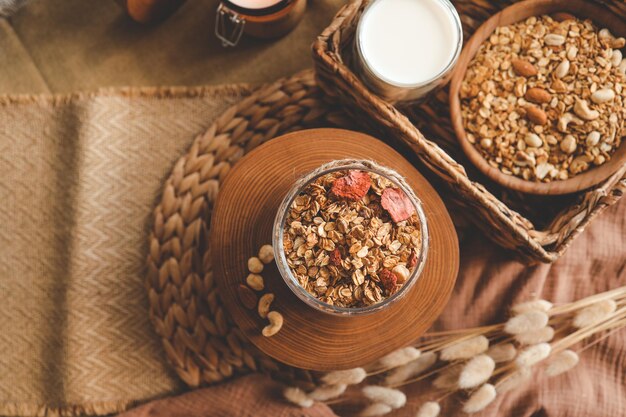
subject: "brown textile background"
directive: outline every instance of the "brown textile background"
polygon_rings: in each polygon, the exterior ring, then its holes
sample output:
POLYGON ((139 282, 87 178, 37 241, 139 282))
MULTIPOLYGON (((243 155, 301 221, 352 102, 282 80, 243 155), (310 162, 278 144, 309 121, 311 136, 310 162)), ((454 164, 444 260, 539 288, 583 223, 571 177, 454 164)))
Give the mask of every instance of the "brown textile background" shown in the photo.
POLYGON ((317 404, 307 409, 303 409, 287 404, 281 400, 281 385, 267 377, 258 374, 243 377, 206 389, 199 389, 183 395, 158 400, 119 415, 121 417, 206 417, 210 416, 229 417, 334 417, 335 415, 328 407, 322 404, 317 404))
POLYGON ((30 415, 61 407, 92 413, 115 412, 127 408, 129 404, 179 390, 182 386, 170 371, 148 318, 146 293, 143 286, 146 237, 151 212, 163 181, 173 164, 197 133, 203 132, 218 114, 249 91, 244 85, 188 90, 126 90, 122 92, 42 98, 0 98, 0 415, 30 415))

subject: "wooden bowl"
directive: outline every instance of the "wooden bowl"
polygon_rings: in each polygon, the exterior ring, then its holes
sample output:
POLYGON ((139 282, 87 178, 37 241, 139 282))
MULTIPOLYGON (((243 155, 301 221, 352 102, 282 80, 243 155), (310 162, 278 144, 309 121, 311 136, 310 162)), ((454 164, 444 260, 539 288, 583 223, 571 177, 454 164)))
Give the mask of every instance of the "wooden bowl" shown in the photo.
POLYGON ((270 141, 252 151, 235 164, 222 185, 212 216, 211 239, 213 274, 221 299, 233 320, 249 341, 266 354, 281 362, 300 368, 322 371, 351 368, 365 365, 390 352, 414 341, 431 325, 443 310, 454 286, 459 266, 459 251, 456 233, 446 208, 436 192, 423 176, 402 156, 383 142, 365 134, 339 129, 314 129, 295 132, 270 141), (261 330, 267 323, 256 311, 245 308, 238 296, 237 289, 247 276, 247 259, 257 253, 260 246, 271 242, 274 219, 281 202, 298 178, 327 162, 345 158, 368 159, 392 168, 404 177, 420 199, 427 219, 430 240, 428 255, 421 275, 405 296, 381 310, 368 315, 338 316, 323 313, 300 300, 288 287, 274 263, 264 268, 265 291, 276 294, 271 309, 280 312, 285 319, 281 331, 271 337, 261 336, 261 330))
POLYGON ((492 180, 504 187, 531 194, 548 195, 556 195, 574 193, 594 186, 606 179, 618 170, 626 161, 626 146, 623 142, 620 147, 612 156, 611 160, 600 166, 591 169, 566 180, 557 180, 547 183, 524 180, 515 176, 505 174, 490 165, 467 138, 462 119, 459 92, 468 66, 483 42, 488 39, 497 27, 512 24, 534 16, 564 12, 572 14, 582 19, 591 18, 599 28, 607 27, 615 36, 626 36, 626 21, 624 17, 612 13, 607 9, 590 1, 576 0, 527 0, 513 4, 494 15, 480 26, 465 46, 460 56, 452 78, 450 89, 450 108, 453 127, 463 150, 472 163, 484 174, 492 180))

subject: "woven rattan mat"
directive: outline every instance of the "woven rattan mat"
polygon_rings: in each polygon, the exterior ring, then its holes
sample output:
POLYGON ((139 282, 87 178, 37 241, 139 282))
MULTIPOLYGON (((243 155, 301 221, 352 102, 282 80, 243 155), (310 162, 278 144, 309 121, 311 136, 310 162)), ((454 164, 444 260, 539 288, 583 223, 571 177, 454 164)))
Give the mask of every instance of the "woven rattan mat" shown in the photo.
POLYGON ((148 302, 143 284, 147 234, 155 201, 172 166, 197 134, 204 131, 223 110, 249 93, 246 86, 171 90, 134 90, 54 97, 0 97, 0 323, 0 415, 55 415, 54 410, 63 409, 69 414, 104 414, 124 409, 133 403, 178 390, 182 386, 165 361, 161 345, 148 318, 148 302))

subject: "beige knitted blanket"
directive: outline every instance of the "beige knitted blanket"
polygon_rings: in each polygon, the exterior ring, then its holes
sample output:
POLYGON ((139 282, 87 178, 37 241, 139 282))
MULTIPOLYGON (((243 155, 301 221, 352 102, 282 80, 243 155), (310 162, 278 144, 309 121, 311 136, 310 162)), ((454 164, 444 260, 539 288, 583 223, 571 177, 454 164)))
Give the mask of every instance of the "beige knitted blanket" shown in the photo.
POLYGON ((146 238, 150 214, 164 178, 196 134, 203 132, 217 114, 249 92, 246 86, 227 86, 214 88, 126 90, 85 95, 46 97, 0 97, 0 415, 36 415, 62 408, 70 411, 103 414, 121 410, 136 402, 179 390, 182 386, 170 371, 148 318, 143 278, 146 238))

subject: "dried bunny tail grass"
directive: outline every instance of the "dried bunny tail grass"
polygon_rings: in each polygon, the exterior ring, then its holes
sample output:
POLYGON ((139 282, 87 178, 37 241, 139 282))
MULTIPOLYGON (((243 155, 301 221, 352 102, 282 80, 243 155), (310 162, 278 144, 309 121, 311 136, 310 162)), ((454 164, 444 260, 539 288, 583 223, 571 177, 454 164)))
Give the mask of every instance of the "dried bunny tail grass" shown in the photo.
POLYGON ((400 366, 417 359, 421 355, 421 351, 418 349, 410 346, 395 351, 383 357, 378 360, 378 365, 382 368, 388 369, 393 368, 400 366))
POLYGON ((540 329, 547 325, 549 318, 545 312, 535 310, 531 310, 511 318, 506 323, 504 329, 505 332, 511 334, 519 334, 540 329))
POLYGON ((539 299, 536 300, 525 302, 513 306, 511 310, 513 314, 518 315, 525 313, 529 311, 535 311, 548 312, 552 308, 553 304, 545 300, 539 299))
POLYGON ((555 331, 551 326, 547 326, 537 330, 522 333, 515 335, 515 340, 523 345, 532 345, 551 341, 553 339, 555 331))
POLYGON ((353 368, 353 369, 334 371, 325 375, 320 379, 327 385, 353 385, 361 383, 367 376, 366 371, 362 368, 353 368))
POLYGON ((430 368, 437 360, 437 355, 433 352, 426 352, 415 360, 399 367, 391 371, 385 378, 385 385, 394 385, 405 381, 416 376, 430 368))
POLYGON ((306 408, 311 407, 314 402, 304 391, 299 388, 295 387, 287 387, 283 392, 284 398, 290 402, 301 407, 306 408))
POLYGON ((321 386, 317 388, 308 394, 309 398, 316 401, 324 401, 336 398, 343 394, 347 388, 347 384, 340 384, 336 385, 329 385, 321 386))
POLYGON ((556 354, 555 354, 548 364, 545 372, 547 376, 552 377, 563 373, 568 371, 573 368, 577 365, 579 361, 579 357, 577 353, 571 350, 565 350, 556 354))
POLYGON ((495 368, 495 362, 491 357, 485 354, 481 354, 468 361, 464 366, 459 376, 458 383, 459 388, 466 389, 477 387, 487 381, 491 376, 495 368))
POLYGON ((551 310, 551 315, 559 314, 559 315, 576 311, 580 311, 582 309, 604 300, 613 299, 624 299, 626 296, 626 286, 623 286, 616 289, 597 294, 578 300, 574 302, 558 306, 554 306, 551 310))
POLYGON ((483 334, 475 337, 455 343, 442 349, 440 356, 442 360, 449 361, 460 359, 468 359, 484 352, 488 349, 489 345, 488 339, 483 334))
POLYGON ((371 404, 361 411, 359 414, 360 417, 372 417, 379 416, 387 414, 393 410, 389 405, 382 403, 375 403, 371 404))
POLYGON ((402 391, 382 386, 371 385, 363 388, 362 391, 365 397, 375 403, 383 403, 395 409, 403 407, 406 403, 406 395, 402 391))
POLYGON ((496 398, 497 394, 496 390, 494 386, 490 384, 484 384, 472 394, 466 402, 463 407, 463 411, 469 414, 479 412, 485 408, 496 398))
POLYGON ((528 380, 529 380, 532 374, 530 368, 521 368, 507 375, 498 381, 496 385, 496 390, 498 394, 501 394, 518 387, 523 383, 528 380))
POLYGON ((461 365, 453 365, 440 371, 438 377, 433 381, 433 385, 437 388, 442 389, 447 389, 458 388, 458 382, 460 374, 463 368, 461 365))
POLYGON ((533 345, 526 348, 520 352, 515 361, 519 368, 529 367, 543 360, 549 356, 551 352, 551 348, 550 344, 546 343, 538 343, 540 344, 533 345))
POLYGON ((578 328, 589 327, 602 321, 617 309, 617 305, 615 301, 611 299, 606 299, 584 308, 577 313, 574 318, 573 325, 578 328))
POLYGON ((506 343, 502 344, 493 345, 486 353, 488 355, 497 363, 510 361, 514 359, 517 353, 517 350, 512 343, 506 343))
POLYGON ((430 401, 423 404, 418 411, 415 417, 436 417, 440 415, 441 408, 438 402, 430 401))

